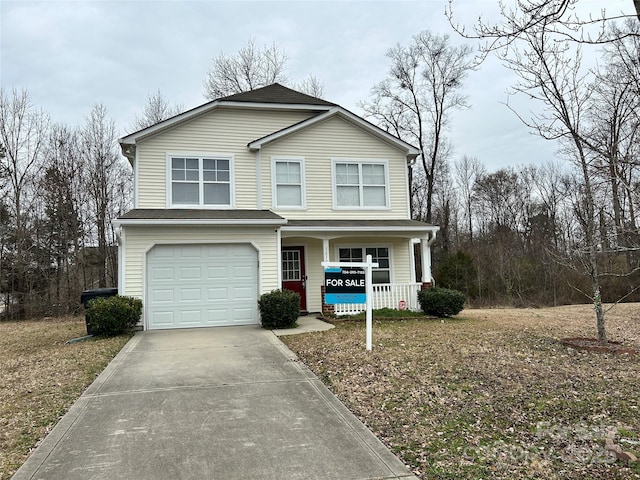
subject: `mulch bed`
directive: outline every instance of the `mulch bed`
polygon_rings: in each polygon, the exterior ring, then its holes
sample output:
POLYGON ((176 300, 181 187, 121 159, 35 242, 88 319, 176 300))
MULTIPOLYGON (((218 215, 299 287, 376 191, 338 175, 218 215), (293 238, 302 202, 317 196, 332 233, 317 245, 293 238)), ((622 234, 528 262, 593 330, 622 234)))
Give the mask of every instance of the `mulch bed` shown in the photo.
POLYGON ((621 355, 625 354, 635 356, 640 352, 640 349, 624 346, 621 342, 613 341, 608 341, 607 344, 601 344, 598 339, 586 337, 574 337, 570 338, 565 338, 561 339, 561 343, 566 346, 576 350, 603 353, 607 353, 617 355, 621 355))

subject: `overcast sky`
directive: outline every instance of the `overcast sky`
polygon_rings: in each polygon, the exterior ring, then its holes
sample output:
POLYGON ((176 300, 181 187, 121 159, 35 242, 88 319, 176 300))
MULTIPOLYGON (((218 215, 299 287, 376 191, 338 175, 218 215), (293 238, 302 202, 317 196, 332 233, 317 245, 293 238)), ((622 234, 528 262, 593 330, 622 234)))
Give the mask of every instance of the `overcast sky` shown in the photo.
MULTIPOLYGON (((384 78, 389 66, 385 51, 399 43, 407 46, 412 36, 425 29, 450 34, 454 42, 463 42, 451 28, 444 14, 446 0, 338 1, 195 1, 151 0, 58 1, 0 0, 0 78, 3 89, 27 88, 34 104, 50 114, 52 120, 73 126, 80 125, 96 103, 101 102, 106 106, 121 136, 129 132, 135 115, 141 113, 148 95, 160 90, 171 103, 181 104, 187 109, 204 103, 203 80, 215 56, 222 52, 233 55, 252 37, 258 46, 277 44, 288 55, 287 76, 295 81, 313 75, 324 83, 324 98, 359 114, 358 102, 369 98, 371 87, 384 78)), ((467 79, 465 90, 472 108, 454 113, 449 134, 456 158, 464 154, 475 156, 491 170, 519 164, 537 163, 553 158, 557 146, 532 135, 504 105, 507 90, 514 80, 513 74, 491 58, 467 79)), ((495 15, 497 0, 454 0, 455 12, 460 22, 470 25, 480 15, 495 15)), ((582 7, 597 14, 602 6, 619 11, 632 9, 632 0, 579 0, 582 7)), ((524 114, 531 106, 524 101, 519 104, 524 114)))

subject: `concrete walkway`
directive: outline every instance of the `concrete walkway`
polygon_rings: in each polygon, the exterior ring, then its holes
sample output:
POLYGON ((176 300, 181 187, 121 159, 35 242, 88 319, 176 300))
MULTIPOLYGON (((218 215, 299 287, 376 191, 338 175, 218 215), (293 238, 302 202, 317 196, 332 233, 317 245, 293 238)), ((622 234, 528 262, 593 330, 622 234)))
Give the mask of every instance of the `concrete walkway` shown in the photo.
MULTIPOLYGON (((13 480, 38 479, 48 480, 127 479, 145 480, 208 479, 230 480, 267 479, 287 480, 340 479, 415 479, 399 460, 337 400, 309 370, 301 364, 273 333, 257 326, 138 332, 73 406, 14 476, 13 480)), ((309 328, 309 322, 302 322, 299 331, 309 328)))
POLYGON ((298 318, 296 327, 289 329, 275 329, 271 331, 276 335, 281 336, 322 331, 330 330, 336 327, 331 324, 318 319, 316 315, 306 315, 298 318))

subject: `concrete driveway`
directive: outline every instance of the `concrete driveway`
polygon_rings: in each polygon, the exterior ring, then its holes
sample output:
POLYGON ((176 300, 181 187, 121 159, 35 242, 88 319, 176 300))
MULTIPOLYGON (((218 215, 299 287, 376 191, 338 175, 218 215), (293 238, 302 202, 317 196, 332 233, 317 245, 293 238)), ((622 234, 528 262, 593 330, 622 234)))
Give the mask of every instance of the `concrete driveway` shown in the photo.
POLYGON ((272 332, 256 327, 220 327, 182 330, 138 332, 80 398, 14 476, 13 480, 38 479, 48 480, 129 479, 143 480, 182 479, 278 479, 415 479, 401 462, 334 397, 310 371, 303 366, 272 332))

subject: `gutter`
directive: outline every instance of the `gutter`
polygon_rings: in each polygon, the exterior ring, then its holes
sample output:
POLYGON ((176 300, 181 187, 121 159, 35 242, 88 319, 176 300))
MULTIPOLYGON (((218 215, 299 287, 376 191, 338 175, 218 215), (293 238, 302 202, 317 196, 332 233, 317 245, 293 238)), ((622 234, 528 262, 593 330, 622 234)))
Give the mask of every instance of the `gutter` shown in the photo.
POLYGON ((114 226, 160 226, 173 225, 186 226, 190 225, 195 226, 208 226, 223 225, 246 226, 281 226, 287 223, 286 219, 280 220, 254 220, 250 221, 242 220, 198 219, 194 220, 176 219, 157 219, 153 220, 145 219, 120 219, 113 222, 114 226))

